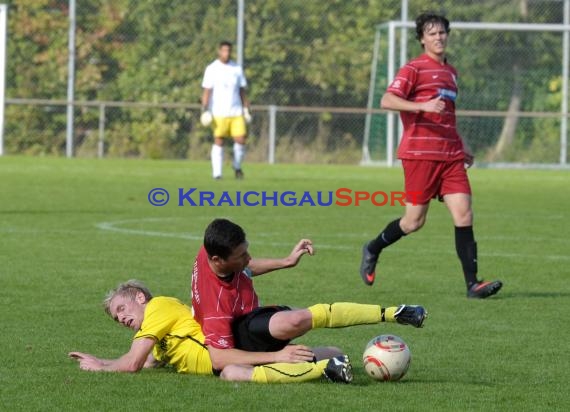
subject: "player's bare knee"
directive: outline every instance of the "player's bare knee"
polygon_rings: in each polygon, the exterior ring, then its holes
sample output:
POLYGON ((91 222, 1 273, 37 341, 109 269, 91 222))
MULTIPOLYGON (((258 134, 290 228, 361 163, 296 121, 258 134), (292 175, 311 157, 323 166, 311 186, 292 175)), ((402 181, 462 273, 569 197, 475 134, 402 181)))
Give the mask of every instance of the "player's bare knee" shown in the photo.
POLYGON ((234 380, 235 374, 234 365, 227 365, 221 372, 219 376, 222 380, 225 380, 230 381, 234 380))
POLYGON ((312 328, 312 319, 310 311, 304 309, 302 310, 281 311, 272 316, 269 323, 269 330, 271 335, 275 338, 284 340, 288 339, 292 339, 302 335, 312 328))
POLYGON ((253 368, 236 365, 229 365, 224 368, 220 374, 220 378, 224 380, 231 381, 247 381, 251 380, 253 368))
POLYGON ((417 231, 423 227, 426 221, 426 220, 425 216, 420 218, 415 221, 415 226, 413 231, 417 231))
POLYGON ((471 226, 473 223, 473 214, 472 209, 466 209, 468 210, 463 210, 456 213, 455 213, 453 217, 455 226, 462 227, 467 226, 471 226))
POLYGON ((289 313, 288 321, 290 325, 292 330, 298 331, 305 332, 310 329, 312 323, 312 319, 310 311, 306 310, 294 310, 289 313))
POLYGON ((425 216, 421 216, 423 217, 414 218, 410 219, 411 218, 403 219, 400 221, 400 225, 403 231, 407 234, 417 231, 423 227, 425 223, 426 219, 425 216))

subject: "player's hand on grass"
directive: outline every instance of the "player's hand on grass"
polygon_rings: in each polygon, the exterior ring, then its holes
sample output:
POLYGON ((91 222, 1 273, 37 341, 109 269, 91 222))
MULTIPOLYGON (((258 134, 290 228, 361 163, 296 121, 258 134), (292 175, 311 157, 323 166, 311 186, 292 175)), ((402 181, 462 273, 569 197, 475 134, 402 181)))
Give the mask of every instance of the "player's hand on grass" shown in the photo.
POLYGON ((283 349, 275 353, 275 363, 293 363, 310 362, 314 360, 314 354, 310 348, 306 346, 293 344, 287 346, 283 349))
POLYGON ((103 366, 104 366, 103 362, 96 357, 92 355, 79 352, 70 352, 68 355, 70 358, 78 360, 79 362, 80 369, 88 371, 97 371, 102 370, 103 366))
POLYGON ((296 266, 302 256, 306 254, 314 255, 314 250, 313 245, 311 240, 307 239, 301 239, 295 246, 288 257, 285 259, 286 267, 292 267, 296 266))
POLYGON ((425 112, 436 113, 441 114, 445 109, 445 103, 442 98, 443 97, 439 96, 426 102, 422 103, 421 110, 421 111, 425 112))

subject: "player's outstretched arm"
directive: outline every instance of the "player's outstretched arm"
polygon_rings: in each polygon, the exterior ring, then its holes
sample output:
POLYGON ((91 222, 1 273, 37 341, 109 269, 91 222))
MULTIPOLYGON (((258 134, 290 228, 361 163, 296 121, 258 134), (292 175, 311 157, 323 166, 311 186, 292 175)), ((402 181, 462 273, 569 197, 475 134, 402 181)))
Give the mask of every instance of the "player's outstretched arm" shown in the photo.
POLYGON ((78 352, 70 352, 68 356, 79 361, 80 369, 90 371, 105 371, 128 372, 137 372, 144 367, 154 366, 154 363, 149 362, 149 356, 155 343, 154 339, 148 338, 140 338, 134 340, 129 352, 117 359, 111 360, 101 359, 89 354, 78 352))
POLYGON ((250 352, 237 349, 221 349, 208 346, 208 349, 212 363, 213 369, 221 370, 229 365, 257 365, 273 363, 297 363, 313 361, 315 355, 309 347, 302 345, 288 345, 282 350, 275 352, 250 352))
POLYGON ((280 269, 288 268, 296 266, 303 255, 307 254, 312 255, 314 254, 314 250, 311 239, 301 239, 295 246, 289 255, 289 256, 279 259, 253 259, 250 261, 248 266, 254 276, 256 276, 280 269))

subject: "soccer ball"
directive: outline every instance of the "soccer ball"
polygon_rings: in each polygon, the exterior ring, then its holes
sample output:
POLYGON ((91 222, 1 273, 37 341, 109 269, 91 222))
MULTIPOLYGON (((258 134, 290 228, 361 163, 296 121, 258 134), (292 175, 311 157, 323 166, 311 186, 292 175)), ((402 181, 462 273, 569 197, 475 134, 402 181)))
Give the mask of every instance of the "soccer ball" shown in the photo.
POLYGON ((371 340, 367 345, 363 354, 363 359, 364 367, 368 375, 375 380, 384 381, 396 381, 402 378, 406 373, 409 367, 411 360, 411 353, 408 346, 400 337, 392 335, 380 335, 371 340))

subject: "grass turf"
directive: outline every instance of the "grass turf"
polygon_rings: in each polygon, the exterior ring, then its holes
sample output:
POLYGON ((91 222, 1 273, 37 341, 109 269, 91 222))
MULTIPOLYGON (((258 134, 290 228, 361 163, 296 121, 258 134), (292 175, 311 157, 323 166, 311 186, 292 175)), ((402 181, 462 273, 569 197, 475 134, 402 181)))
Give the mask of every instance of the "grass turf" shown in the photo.
POLYGON ((173 161, 101 160, 0 157, 0 256, 2 323, 0 362, 0 391, 5 410, 182 410, 363 410, 450 410, 569 410, 570 355, 568 345, 570 330, 565 319, 570 307, 570 290, 568 286, 570 175, 567 171, 471 170, 480 272, 487 279, 501 278, 506 285, 498 296, 486 301, 467 300, 455 251, 452 222, 443 205, 433 202, 425 228, 383 252, 377 285, 365 287, 357 274, 361 245, 402 212, 400 207, 375 207, 368 203, 358 207, 262 206, 177 207, 177 188, 215 191, 218 197, 225 189, 235 198, 236 191, 312 191, 334 191, 340 187, 370 191, 402 190, 402 172, 398 169, 327 166, 246 164, 246 180, 238 181, 227 175, 223 181, 212 181, 208 163, 173 161), (422 303, 431 313, 424 330, 390 324, 311 332, 297 342, 341 346, 354 359, 355 383, 347 386, 317 382, 289 385, 266 385, 225 383, 213 377, 185 376, 162 370, 145 371, 132 375, 82 372, 66 355, 70 349, 115 358, 128 350, 132 333, 108 320, 99 305, 105 292, 121 281, 134 277, 144 281, 156 295, 171 295, 188 302, 189 274, 204 228, 211 219, 223 216, 234 220, 246 228, 253 256, 283 256, 301 236, 312 238, 319 253, 314 257, 305 257, 297 268, 256 278, 256 288, 265 304, 280 303, 303 307, 317 302, 350 301, 385 304, 422 303), (400 383, 376 383, 365 376, 360 357, 366 341, 383 332, 401 335, 411 347, 413 359, 408 375, 400 383), (169 205, 152 207, 146 196, 153 187, 163 187, 172 194, 169 205))

